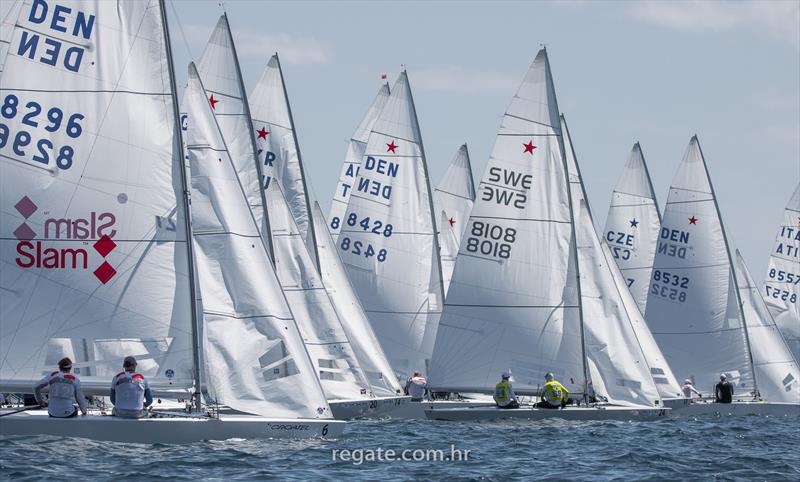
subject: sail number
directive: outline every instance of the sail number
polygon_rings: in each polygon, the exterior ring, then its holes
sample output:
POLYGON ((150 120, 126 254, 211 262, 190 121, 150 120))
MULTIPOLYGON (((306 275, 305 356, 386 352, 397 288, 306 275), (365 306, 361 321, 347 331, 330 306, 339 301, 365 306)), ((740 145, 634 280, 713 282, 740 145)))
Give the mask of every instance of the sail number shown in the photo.
POLYGON ((375 255, 378 262, 385 262, 387 255, 387 249, 374 250, 376 249, 369 243, 365 243, 359 240, 352 241, 349 237, 343 236, 339 246, 341 250, 347 253, 359 256, 363 255, 366 259, 375 255))
POLYGON ((773 268, 769 272, 769 277, 778 281, 784 281, 790 284, 800 284, 800 275, 773 268))
MULTIPOLYGON (((346 220, 346 224, 351 227, 360 226, 363 231, 385 236, 383 237, 391 237, 393 230, 393 225, 377 219, 370 219, 370 217, 366 217, 360 220, 358 219, 358 215, 355 213, 350 213, 346 220)), ((332 229, 338 229, 341 223, 339 217, 332 217, 330 224, 332 229)))
POLYGON ((471 253, 479 253, 484 255, 507 260, 510 256, 512 247, 516 240, 517 232, 516 228, 505 228, 501 226, 479 221, 473 221, 469 236, 467 239, 466 250, 471 253))
POLYGON ((58 169, 67 170, 73 165, 74 149, 71 145, 54 146, 53 142, 45 136, 63 130, 70 139, 78 139, 83 131, 81 121, 86 117, 81 113, 65 114, 63 110, 57 107, 50 107, 45 114, 43 106, 34 101, 23 103, 15 94, 8 94, 0 106, 0 114, 3 119, 13 119, 19 115, 22 116, 21 124, 32 128, 27 130, 20 130, 14 134, 5 123, 0 123, 0 149, 9 145, 14 154, 48 166, 52 157, 58 169))
POLYGON ((765 286, 766 292, 766 296, 776 299, 779 299, 783 301, 787 301, 794 304, 797 302, 797 293, 791 293, 790 291, 779 289, 774 288, 769 286, 765 286))
POLYGON ((658 296, 672 301, 685 302, 687 297, 687 291, 690 281, 688 277, 683 277, 672 274, 666 271, 653 270, 653 281, 651 285, 650 294, 658 296))

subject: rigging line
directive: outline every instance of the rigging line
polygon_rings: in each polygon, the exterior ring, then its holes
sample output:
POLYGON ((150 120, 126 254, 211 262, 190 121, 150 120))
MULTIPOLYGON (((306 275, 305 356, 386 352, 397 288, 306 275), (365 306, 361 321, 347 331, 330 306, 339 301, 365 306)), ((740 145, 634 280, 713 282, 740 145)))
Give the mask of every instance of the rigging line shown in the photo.
MULTIPOLYGON (((170 0, 169 2, 172 8, 173 13, 175 17, 175 22, 177 23, 184 46, 189 56, 189 59, 193 62, 195 61, 195 57, 188 42, 187 38, 183 29, 182 23, 176 9, 174 0, 170 0)), ((166 19, 163 20, 166 21, 166 19)))

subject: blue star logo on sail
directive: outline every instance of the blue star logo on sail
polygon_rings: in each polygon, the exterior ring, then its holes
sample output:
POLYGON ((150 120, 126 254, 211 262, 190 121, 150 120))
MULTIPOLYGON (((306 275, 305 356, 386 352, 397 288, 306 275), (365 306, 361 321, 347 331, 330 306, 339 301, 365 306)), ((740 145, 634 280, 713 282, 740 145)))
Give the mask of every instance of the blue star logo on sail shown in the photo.
POLYGON ((635 218, 630 221, 629 221, 631 229, 632 228, 637 228, 639 223, 639 220, 638 222, 635 218))

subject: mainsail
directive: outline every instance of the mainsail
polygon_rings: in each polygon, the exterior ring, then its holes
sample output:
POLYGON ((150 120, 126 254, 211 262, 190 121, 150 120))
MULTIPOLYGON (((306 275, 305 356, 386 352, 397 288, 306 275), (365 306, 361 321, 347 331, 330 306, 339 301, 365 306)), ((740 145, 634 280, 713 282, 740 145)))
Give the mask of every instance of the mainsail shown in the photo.
POLYGON ((373 394, 380 396, 388 396, 397 395, 401 388, 388 360, 351 285, 331 234, 326 227, 326 223, 319 205, 315 203, 312 213, 318 246, 320 270, 324 285, 334 305, 340 320, 363 371, 367 378, 373 394))
POLYGON ((659 397, 680 397, 680 387, 666 363, 633 299, 609 249, 597 234, 590 211, 587 197, 566 121, 562 115, 562 129, 574 218, 580 280, 580 303, 584 328, 585 344, 592 382, 596 392, 608 398, 609 402, 629 405, 654 405, 659 397))
POLYGON ((43 2, 26 3, 14 25, 0 86, 0 140, 0 203, 0 237, 0 380, 30 383, 52 369, 61 357, 70 356, 85 385, 106 388, 127 355, 137 356, 140 371, 156 386, 191 387, 194 377, 192 304, 180 142, 174 110, 174 95, 163 7, 158 1, 124 2, 72 1, 69 16, 43 2))
POLYGON ((442 180, 434 191, 434 213, 440 218, 439 229, 439 242, 441 253, 442 276, 445 295, 447 293, 459 248, 475 198, 475 190, 474 183, 467 145, 463 144, 458 150, 452 160, 442 180))
POLYGON ((265 191, 273 177, 281 184, 281 188, 310 255, 317 266, 316 244, 310 211, 310 207, 302 161, 280 63, 276 53, 270 59, 260 79, 249 97, 252 121, 256 134, 256 146, 263 173, 262 187, 265 191))
POLYGON ((634 144, 622 175, 615 186, 605 225, 605 242, 609 247, 641 312, 645 314, 651 273, 661 225, 660 214, 646 163, 639 142, 634 144))
POLYGON ((756 284, 753 280, 740 253, 736 249, 735 270, 745 324, 758 392, 762 398, 771 402, 800 403, 800 370, 797 362, 792 355, 775 322, 771 316, 756 284))
POLYGON ((373 126, 342 223, 338 244, 339 252, 354 288, 395 371, 406 375, 412 370, 424 371, 431 355, 443 299, 439 254, 428 173, 414 104, 406 72, 399 76, 383 109, 373 126))
POLYGON ((12 0, 0 4, 0 77, 4 69, 5 59, 9 50, 12 35, 14 31, 15 24, 20 14, 23 0, 12 0))
POLYGON ((799 183, 785 209, 784 219, 777 233, 774 247, 769 260, 763 294, 769 310, 793 353, 795 360, 800 361, 800 185, 799 183))
POLYGON ((244 412, 279 418, 330 416, 328 406, 291 312, 284 297, 259 229, 215 118, 212 105, 192 63, 184 101, 189 120, 186 140, 192 181, 192 216, 196 263, 203 310, 204 356, 210 395, 218 402, 244 412))
POLYGON ((713 189, 696 135, 691 140, 670 188, 655 256, 646 310, 646 321, 673 370, 680 377, 691 377, 700 390, 710 391, 723 372, 736 385, 740 393, 754 390, 753 372, 731 262, 731 257, 713 189))
POLYGON ((513 369, 515 391, 536 393, 543 384, 545 372, 554 371, 572 393, 584 393, 587 369, 583 351, 580 303, 576 275, 569 193, 566 175, 558 107, 546 52, 543 48, 537 55, 505 114, 483 177, 458 255, 433 353, 430 384, 438 389, 453 391, 490 391, 502 372, 513 369))
POLYGON ((335 242, 338 238, 344 215, 348 205, 351 192, 358 175, 358 170, 367 145, 368 139, 373 126, 385 104, 390 94, 389 84, 385 83, 381 87, 362 120, 348 143, 348 148, 334 195, 328 217, 329 223, 329 230, 335 242))

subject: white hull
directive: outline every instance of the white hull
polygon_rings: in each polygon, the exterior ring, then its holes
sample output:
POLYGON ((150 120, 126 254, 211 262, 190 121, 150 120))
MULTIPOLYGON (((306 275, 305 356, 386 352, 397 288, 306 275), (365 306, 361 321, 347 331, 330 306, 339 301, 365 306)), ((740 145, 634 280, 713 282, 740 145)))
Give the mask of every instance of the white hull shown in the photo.
POLYGON ((366 399, 346 400, 332 400, 328 402, 335 420, 347 420, 357 418, 381 418, 389 416, 391 412, 401 409, 405 406, 412 403, 409 396, 399 396, 395 397, 378 397, 366 399))
POLYGON ((217 419, 182 416, 174 416, 133 420, 103 415, 80 416, 70 419, 50 418, 45 410, 36 410, 0 417, 0 436, 19 435, 27 436, 46 435, 132 443, 163 443, 172 444, 189 443, 207 440, 283 438, 312 438, 316 437, 337 438, 344 432, 345 422, 333 420, 289 419, 274 419, 249 415, 222 415, 217 419))
POLYGON ((728 404, 708 402, 695 400, 691 401, 687 399, 680 404, 669 404, 673 409, 673 414, 677 416, 686 416, 705 415, 728 416, 762 415, 777 416, 800 416, 800 403, 796 404, 749 401, 738 401, 728 404))
POLYGON ((428 410, 451 408, 486 407, 494 406, 494 402, 490 401, 456 400, 450 401, 445 400, 441 401, 410 402, 393 410, 386 415, 396 419, 407 419, 422 420, 427 419, 426 412, 428 410))
POLYGON ((564 409, 544 409, 529 407, 523 407, 515 409, 501 409, 494 407, 444 408, 426 410, 427 418, 433 420, 456 421, 471 421, 505 419, 517 419, 538 420, 556 418, 571 420, 653 420, 665 418, 669 415, 670 409, 660 408, 634 408, 613 406, 587 407, 568 407, 564 409))

